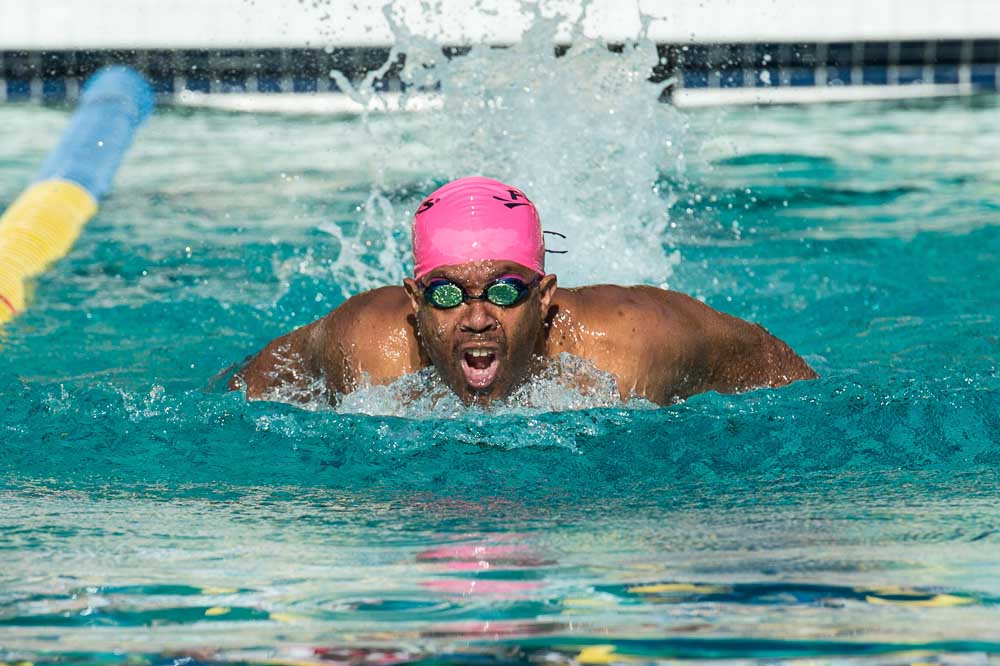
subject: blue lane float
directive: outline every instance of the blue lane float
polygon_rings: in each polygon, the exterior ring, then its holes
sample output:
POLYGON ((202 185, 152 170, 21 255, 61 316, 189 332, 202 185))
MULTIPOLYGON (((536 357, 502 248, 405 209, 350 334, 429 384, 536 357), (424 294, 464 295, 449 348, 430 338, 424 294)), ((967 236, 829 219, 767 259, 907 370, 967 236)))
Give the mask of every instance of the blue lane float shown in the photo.
POLYGON ((127 67, 109 67, 97 72, 85 85, 80 103, 58 145, 47 157, 34 181, 13 203, 0 218, 0 323, 11 319, 24 310, 27 302, 26 283, 68 252, 86 223, 97 212, 100 199, 109 191, 114 176, 138 128, 155 107, 155 98, 149 85, 139 73, 127 67))

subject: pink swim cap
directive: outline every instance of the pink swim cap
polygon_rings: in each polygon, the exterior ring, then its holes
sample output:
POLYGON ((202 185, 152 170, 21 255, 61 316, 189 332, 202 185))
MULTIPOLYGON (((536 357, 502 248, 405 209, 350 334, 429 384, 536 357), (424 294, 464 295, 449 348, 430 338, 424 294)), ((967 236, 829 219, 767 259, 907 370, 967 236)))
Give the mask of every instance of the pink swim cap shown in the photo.
POLYGON ((487 260, 499 260, 515 262, 544 275, 544 246, 539 216, 533 203, 518 189, 489 178, 475 176, 462 178, 444 185, 426 198, 415 213, 412 231, 415 279, 419 279, 440 266, 487 260))

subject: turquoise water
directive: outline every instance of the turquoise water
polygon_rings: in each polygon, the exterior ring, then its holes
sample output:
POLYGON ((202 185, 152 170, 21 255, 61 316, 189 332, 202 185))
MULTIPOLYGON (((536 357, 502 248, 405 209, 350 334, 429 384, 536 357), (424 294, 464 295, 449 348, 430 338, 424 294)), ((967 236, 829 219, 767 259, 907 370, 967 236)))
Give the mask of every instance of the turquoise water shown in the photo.
MULTIPOLYGON (((646 62, 647 54, 594 52, 512 78, 483 81, 470 73, 507 70, 506 51, 446 72, 446 109, 436 113, 358 118, 260 116, 162 110, 143 129, 108 200, 69 256, 37 281, 32 307, 0 337, 0 660, 81 663, 343 662, 348 663, 598 663, 706 658, 768 662, 811 658, 840 663, 980 662, 1000 660, 1000 401, 997 397, 1000 230, 1000 104, 995 100, 681 112, 653 102, 657 92, 640 79, 598 76, 646 62), (407 267, 407 217, 422 194, 453 176, 477 172, 510 179, 533 194, 547 227, 567 234, 567 253, 549 265, 568 284, 605 281, 654 283, 694 294, 720 310, 760 322, 803 353, 822 379, 737 396, 703 395, 666 409, 574 394, 544 383, 496 412, 400 405, 390 391, 365 391, 335 410, 247 400, 222 390, 218 374, 282 332, 320 316, 359 289, 400 280, 407 267)), ((7 205, 28 181, 68 118, 67 110, 2 105, 6 140, 0 147, 0 205, 7 205)))

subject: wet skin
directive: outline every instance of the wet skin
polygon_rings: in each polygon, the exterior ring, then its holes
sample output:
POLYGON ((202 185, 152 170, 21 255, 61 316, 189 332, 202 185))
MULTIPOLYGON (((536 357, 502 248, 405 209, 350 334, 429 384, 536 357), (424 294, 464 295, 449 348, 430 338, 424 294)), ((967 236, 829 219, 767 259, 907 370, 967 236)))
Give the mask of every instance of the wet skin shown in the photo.
MULTIPOLYGON (((613 375, 623 400, 635 395, 664 405, 703 391, 736 392, 757 388, 783 386, 795 380, 816 378, 816 374, 792 349, 759 326, 717 311, 683 294, 644 286, 599 285, 570 289, 558 288, 555 274, 545 275, 524 301, 508 308, 473 299, 453 309, 439 310, 424 302, 423 286, 408 278, 402 287, 383 287, 354 296, 322 318, 273 341, 257 354, 231 382, 230 388, 245 386, 249 398, 265 398, 275 388, 304 388, 321 376, 330 395, 348 393, 367 384, 386 384, 433 364, 444 381, 465 402, 485 405, 507 395, 545 365, 546 360, 566 351, 613 375)), ((517 275, 529 283, 536 275, 516 262, 485 261, 437 268, 422 280, 444 277, 463 286, 468 294, 477 295, 498 276, 517 275)))

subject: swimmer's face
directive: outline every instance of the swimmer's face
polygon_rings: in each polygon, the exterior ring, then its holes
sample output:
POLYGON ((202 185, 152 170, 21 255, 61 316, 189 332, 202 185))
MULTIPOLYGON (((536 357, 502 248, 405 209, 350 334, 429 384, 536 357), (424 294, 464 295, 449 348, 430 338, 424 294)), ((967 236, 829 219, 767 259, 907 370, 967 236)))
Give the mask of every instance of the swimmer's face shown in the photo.
POLYGON ((439 309, 426 302, 422 289, 434 279, 444 279, 460 285, 468 295, 479 296, 492 281, 505 276, 516 276, 529 284, 537 277, 533 271, 517 263, 501 261, 484 261, 437 268, 418 282, 411 279, 403 280, 415 314, 419 338, 422 346, 443 379, 464 402, 487 405, 493 400, 504 397, 526 380, 531 370, 533 354, 542 352, 544 324, 556 283, 556 275, 545 275, 523 301, 509 307, 498 306, 485 300, 469 300, 451 309, 439 309))

